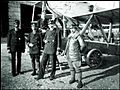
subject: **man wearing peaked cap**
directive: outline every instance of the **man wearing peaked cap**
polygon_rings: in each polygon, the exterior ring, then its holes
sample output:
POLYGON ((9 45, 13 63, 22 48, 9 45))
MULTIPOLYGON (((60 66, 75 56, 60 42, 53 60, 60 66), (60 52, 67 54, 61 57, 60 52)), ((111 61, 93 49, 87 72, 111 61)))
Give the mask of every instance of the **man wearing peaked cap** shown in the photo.
POLYGON ((44 49, 43 56, 41 60, 40 69, 38 76, 36 79, 38 80, 44 78, 46 64, 47 64, 48 59, 50 59, 52 66, 52 68, 50 76, 50 80, 53 80, 55 78, 56 66, 56 53, 59 51, 60 47, 60 38, 61 38, 59 33, 55 27, 54 21, 49 21, 48 23, 48 27, 49 27, 45 35, 44 40, 45 44, 44 49))
POLYGON ((81 35, 78 35, 79 32, 78 31, 76 25, 72 25, 70 29, 71 33, 68 35, 68 39, 65 49, 65 51, 63 51, 62 55, 66 55, 66 57, 68 61, 69 69, 70 67, 71 78, 69 82, 69 84, 71 84, 75 82, 76 81, 75 79, 79 80, 78 81, 78 83, 77 88, 81 88, 83 87, 82 78, 81 61, 82 63, 82 53, 86 47, 86 44, 84 40, 81 35))
POLYGON ((20 28, 19 30, 19 20, 15 20, 14 23, 14 28, 8 32, 7 45, 7 52, 10 53, 11 53, 12 59, 12 75, 15 76, 19 74, 23 74, 21 72, 21 57, 23 52, 24 54, 25 48, 25 39, 24 34, 20 28), (16 58, 17 55, 17 60, 16 58), (17 61, 17 66, 16 64, 17 61))
POLYGON ((41 52, 40 52, 42 44, 41 45, 42 41, 42 37, 41 34, 38 30, 37 23, 37 21, 32 21, 31 23, 31 27, 32 31, 28 36, 27 43, 29 48, 29 52, 31 59, 33 71, 31 75, 33 76, 37 74, 35 68, 35 60, 37 63, 37 68, 39 72, 40 64, 40 59, 39 61, 40 57, 41 52))

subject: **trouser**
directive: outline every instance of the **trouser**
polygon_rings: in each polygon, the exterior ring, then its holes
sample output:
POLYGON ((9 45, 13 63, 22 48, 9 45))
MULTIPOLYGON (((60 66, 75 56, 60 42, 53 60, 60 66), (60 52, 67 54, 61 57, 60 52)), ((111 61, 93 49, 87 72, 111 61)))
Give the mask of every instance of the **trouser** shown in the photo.
POLYGON ((50 77, 53 77, 55 75, 56 67, 56 59, 55 54, 48 54, 44 53, 40 64, 40 70, 38 76, 39 78, 43 78, 45 73, 45 70, 48 59, 50 59, 52 67, 52 71, 51 72, 50 77))
POLYGON ((15 74, 20 72, 21 70, 21 52, 17 51, 18 52, 11 52, 12 62, 12 74, 15 75, 15 74), (17 55, 17 67, 16 64, 16 53, 17 55))
POLYGON ((68 61, 68 64, 70 68, 71 75, 71 79, 75 79, 75 74, 76 72, 76 77, 78 81, 81 81, 82 80, 82 76, 81 65, 81 61, 68 61))
POLYGON ((32 64, 33 72, 36 73, 36 69, 35 66, 36 68, 35 61, 36 59, 37 65, 38 72, 40 68, 40 63, 39 58, 40 60, 40 55, 38 54, 30 54, 32 64))

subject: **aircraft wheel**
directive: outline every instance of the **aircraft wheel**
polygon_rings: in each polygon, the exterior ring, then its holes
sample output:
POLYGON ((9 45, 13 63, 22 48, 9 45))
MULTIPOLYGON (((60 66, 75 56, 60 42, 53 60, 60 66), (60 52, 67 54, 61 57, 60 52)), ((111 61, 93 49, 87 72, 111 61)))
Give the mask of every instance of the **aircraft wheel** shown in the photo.
POLYGON ((96 49, 93 49, 88 52, 86 61, 89 66, 89 67, 95 69, 93 68, 98 68, 102 63, 102 57, 101 59, 102 54, 100 50, 96 49))

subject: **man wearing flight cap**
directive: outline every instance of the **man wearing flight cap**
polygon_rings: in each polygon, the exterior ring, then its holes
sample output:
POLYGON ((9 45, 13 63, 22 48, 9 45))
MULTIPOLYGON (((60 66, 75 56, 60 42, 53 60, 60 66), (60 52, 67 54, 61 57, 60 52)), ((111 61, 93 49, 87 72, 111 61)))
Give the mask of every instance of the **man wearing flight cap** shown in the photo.
POLYGON ((60 35, 57 29, 56 30, 56 26, 53 20, 52 20, 48 22, 48 27, 49 27, 45 35, 44 40, 45 43, 43 55, 40 66, 40 70, 37 78, 34 78, 38 80, 44 78, 46 64, 47 64, 48 59, 50 59, 52 66, 52 70, 50 76, 50 80, 53 80, 55 78, 56 64, 56 54, 58 50, 59 52, 60 48, 60 35))
POLYGON ((68 39, 66 46, 65 51, 62 51, 64 52, 60 55, 66 55, 69 67, 70 67, 71 78, 69 82, 69 84, 71 84, 75 82, 76 81, 75 79, 79 80, 78 81, 78 85, 77 86, 78 88, 82 88, 83 84, 82 83, 82 72, 81 67, 82 57, 81 55, 86 45, 86 44, 82 36, 77 34, 79 33, 78 30, 78 29, 76 25, 72 25, 70 29, 71 33, 69 34, 68 39))
POLYGON ((37 21, 32 21, 31 23, 31 27, 32 31, 28 36, 27 43, 29 48, 29 52, 31 59, 33 71, 31 75, 33 76, 37 74, 36 72, 35 65, 35 59, 37 63, 37 68, 39 72, 40 64, 40 59, 39 61, 40 57, 41 51, 40 53, 42 40, 41 34, 38 30, 38 25, 37 27, 38 23, 37 21))

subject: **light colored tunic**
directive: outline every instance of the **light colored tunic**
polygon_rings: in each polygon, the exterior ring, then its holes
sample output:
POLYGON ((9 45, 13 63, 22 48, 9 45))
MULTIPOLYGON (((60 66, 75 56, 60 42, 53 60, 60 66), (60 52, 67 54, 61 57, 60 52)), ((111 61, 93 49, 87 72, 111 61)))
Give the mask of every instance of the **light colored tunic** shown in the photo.
POLYGON ((67 44, 68 44, 66 53, 67 57, 68 60, 71 61, 80 61, 81 59, 80 47, 79 38, 80 36, 77 37, 77 39, 75 35, 70 35, 68 36, 68 40, 67 44))
POLYGON ((79 38, 75 39, 73 38, 75 37, 71 37, 69 43, 68 52, 69 50, 68 55, 69 53, 69 59, 71 59, 71 61, 76 61, 80 60, 80 55, 81 57, 80 51, 80 47, 78 39, 79 38))
POLYGON ((72 71, 76 70, 74 71, 79 72, 80 72, 81 62, 82 61, 81 54, 81 49, 82 51, 85 46, 85 43, 82 37, 83 36, 78 35, 78 32, 73 33, 75 34, 71 34, 68 36, 68 40, 66 45, 65 52, 68 62, 71 72, 72 71))

